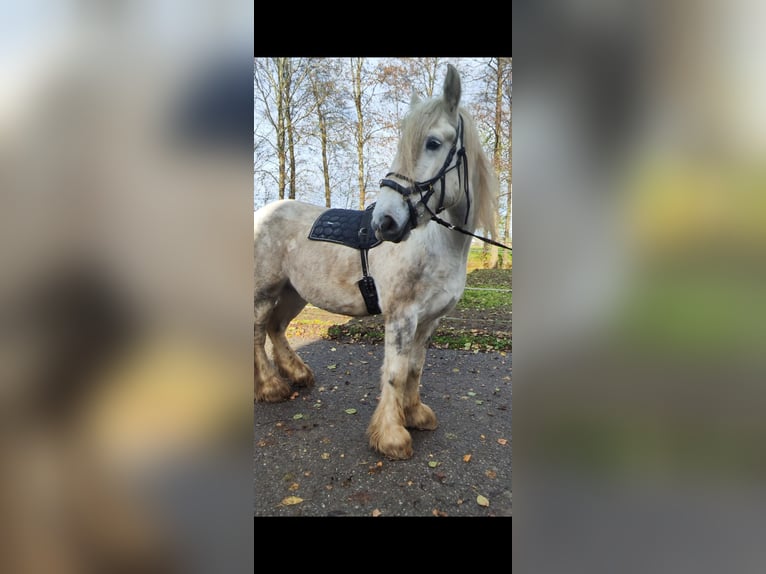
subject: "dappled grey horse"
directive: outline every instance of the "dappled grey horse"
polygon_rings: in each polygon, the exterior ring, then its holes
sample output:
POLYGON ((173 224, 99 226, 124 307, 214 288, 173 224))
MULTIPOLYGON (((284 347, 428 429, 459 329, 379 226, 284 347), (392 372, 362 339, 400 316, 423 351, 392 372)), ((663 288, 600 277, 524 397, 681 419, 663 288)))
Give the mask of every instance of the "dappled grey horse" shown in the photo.
POLYGON ((290 398, 292 385, 311 386, 315 380, 312 371, 291 348, 284 333, 289 323, 308 302, 330 312, 362 317, 380 309, 385 319, 385 355, 382 371, 380 399, 367 430, 371 447, 392 459, 405 459, 413 456, 410 428, 434 430, 438 425, 434 412, 420 401, 419 388, 428 340, 441 318, 456 305, 464 290, 471 235, 479 227, 494 233, 498 186, 494 171, 482 149, 475 124, 465 109, 460 107, 461 85, 457 70, 449 64, 441 96, 423 102, 414 96, 402 125, 397 153, 389 172, 383 180, 369 221, 374 237, 382 243, 364 252, 364 272, 358 250, 330 241, 312 241, 308 236, 325 208, 291 200, 276 201, 256 211, 254 219, 254 368, 255 400, 276 402, 290 398), (273 343, 273 365, 264 348, 267 333, 273 343), (366 283, 367 293, 359 286, 361 276, 374 278, 366 283))

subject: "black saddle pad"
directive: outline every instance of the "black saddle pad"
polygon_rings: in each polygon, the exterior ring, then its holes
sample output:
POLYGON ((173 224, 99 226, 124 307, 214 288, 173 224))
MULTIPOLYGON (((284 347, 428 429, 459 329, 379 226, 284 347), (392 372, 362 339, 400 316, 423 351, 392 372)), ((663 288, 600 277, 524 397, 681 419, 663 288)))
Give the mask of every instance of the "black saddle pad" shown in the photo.
POLYGON ((371 204, 365 211, 333 208, 322 213, 315 221, 309 234, 308 238, 312 240, 332 242, 358 249, 370 249, 380 244, 381 240, 377 239, 371 227, 372 212, 375 204, 371 204))

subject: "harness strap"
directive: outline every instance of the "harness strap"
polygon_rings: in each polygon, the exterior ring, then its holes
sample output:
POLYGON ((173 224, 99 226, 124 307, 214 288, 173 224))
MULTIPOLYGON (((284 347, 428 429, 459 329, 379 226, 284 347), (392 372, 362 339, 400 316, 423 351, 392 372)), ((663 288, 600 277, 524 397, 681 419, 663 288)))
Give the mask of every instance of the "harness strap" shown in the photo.
MULTIPOLYGON (((368 249, 360 249, 361 261, 363 276, 357 283, 358 287, 363 298, 368 312, 372 315, 382 314, 379 304, 377 291, 373 277, 368 274, 368 249)), ((362 228, 359 232, 360 236, 364 239, 368 233, 367 228, 362 228)))

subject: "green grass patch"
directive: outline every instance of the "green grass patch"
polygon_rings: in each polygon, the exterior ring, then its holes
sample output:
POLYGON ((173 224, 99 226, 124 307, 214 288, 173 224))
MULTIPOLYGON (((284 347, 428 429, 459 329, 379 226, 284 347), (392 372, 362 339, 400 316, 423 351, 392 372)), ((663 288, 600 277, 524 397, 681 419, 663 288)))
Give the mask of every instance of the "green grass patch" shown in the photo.
POLYGON ((495 310, 506 309, 510 310, 512 303, 512 293, 501 291, 480 291, 466 290, 457 305, 457 309, 495 310))
POLYGON ((508 269, 475 269, 467 274, 466 279, 466 287, 484 287, 506 289, 512 289, 512 270, 508 269))

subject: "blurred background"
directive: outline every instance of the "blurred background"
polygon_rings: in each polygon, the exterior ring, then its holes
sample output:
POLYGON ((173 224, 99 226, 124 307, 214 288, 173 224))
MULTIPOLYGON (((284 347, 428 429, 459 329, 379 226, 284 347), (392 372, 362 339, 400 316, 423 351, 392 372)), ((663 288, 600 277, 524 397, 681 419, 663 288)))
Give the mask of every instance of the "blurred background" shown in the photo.
POLYGON ((766 361, 766 267, 766 40, 760 28, 766 14, 762 1, 515 1, 513 24, 516 72, 514 144, 515 187, 514 328, 514 564, 523 572, 761 572, 766 566, 763 532, 766 420, 764 413, 766 361))
MULTIPOLYGON (((4 5, 0 28, 0 492, 0 572, 249 572, 252 565, 251 212, 253 197, 253 6, 240 1, 34 1, 4 5)), ((766 116, 765 7, 756 1, 516 0, 513 13, 513 42, 516 53, 515 230, 514 564, 524 572, 762 572, 766 421, 764 416, 766 116)))
POLYGON ((3 4, 0 26, 0 466, 0 572, 250 572, 252 567, 252 235, 252 2, 232 1, 35 1, 3 4))

